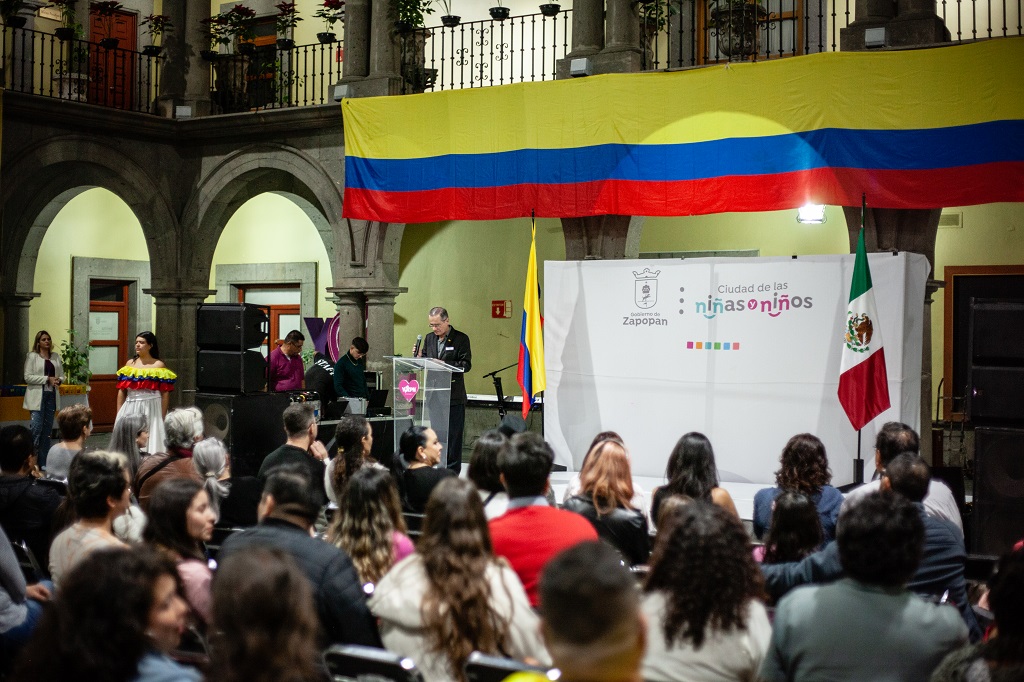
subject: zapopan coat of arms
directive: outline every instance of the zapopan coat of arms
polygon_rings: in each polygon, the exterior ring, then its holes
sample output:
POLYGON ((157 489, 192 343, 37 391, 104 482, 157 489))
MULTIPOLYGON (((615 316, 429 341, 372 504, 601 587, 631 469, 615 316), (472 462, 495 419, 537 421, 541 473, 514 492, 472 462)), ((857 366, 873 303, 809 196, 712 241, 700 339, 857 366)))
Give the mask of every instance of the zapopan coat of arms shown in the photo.
POLYGON ((653 307, 657 303, 658 283, 657 277, 660 275, 660 271, 652 271, 648 268, 646 268, 641 272, 633 271, 635 278, 634 300, 638 308, 645 309, 653 307))

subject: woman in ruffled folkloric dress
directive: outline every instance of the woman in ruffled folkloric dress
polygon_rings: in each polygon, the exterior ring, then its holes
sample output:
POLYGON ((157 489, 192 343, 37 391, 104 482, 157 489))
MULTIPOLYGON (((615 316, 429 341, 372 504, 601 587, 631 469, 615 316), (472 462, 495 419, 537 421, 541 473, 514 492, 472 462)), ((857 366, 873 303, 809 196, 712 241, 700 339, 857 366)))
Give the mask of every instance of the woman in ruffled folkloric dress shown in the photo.
POLYGON ((117 415, 115 423, 125 415, 139 413, 146 415, 150 431, 149 449, 151 453, 163 452, 165 448, 164 441, 165 434, 163 421, 167 411, 170 392, 173 390, 177 375, 170 371, 159 358, 159 351, 156 336, 151 332, 145 331, 138 334, 135 341, 136 356, 118 371, 118 380, 117 415))

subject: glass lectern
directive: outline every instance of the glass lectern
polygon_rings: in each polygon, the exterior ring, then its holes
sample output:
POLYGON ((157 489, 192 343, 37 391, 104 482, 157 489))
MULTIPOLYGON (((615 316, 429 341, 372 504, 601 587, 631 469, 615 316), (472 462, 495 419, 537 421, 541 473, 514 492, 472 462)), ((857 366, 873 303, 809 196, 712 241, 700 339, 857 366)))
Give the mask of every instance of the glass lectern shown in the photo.
POLYGON ((420 358, 392 357, 394 397, 393 405, 394 429, 394 450, 398 452, 400 437, 410 426, 418 425, 430 427, 436 432, 443 447, 442 462, 445 461, 448 445, 448 434, 451 393, 451 376, 453 372, 462 373, 462 369, 432 358, 420 358))

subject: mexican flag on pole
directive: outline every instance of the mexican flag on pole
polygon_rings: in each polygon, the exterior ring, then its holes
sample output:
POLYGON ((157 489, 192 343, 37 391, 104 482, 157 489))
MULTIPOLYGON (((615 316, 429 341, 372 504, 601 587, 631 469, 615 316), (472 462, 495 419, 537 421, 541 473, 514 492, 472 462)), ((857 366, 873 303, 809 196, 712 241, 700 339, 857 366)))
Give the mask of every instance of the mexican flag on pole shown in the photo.
POLYGON ((854 429, 859 430, 877 416, 890 407, 890 402, 883 345, 864 240, 864 231, 862 227, 859 235, 845 327, 843 331, 843 344, 838 392, 839 400, 854 429))

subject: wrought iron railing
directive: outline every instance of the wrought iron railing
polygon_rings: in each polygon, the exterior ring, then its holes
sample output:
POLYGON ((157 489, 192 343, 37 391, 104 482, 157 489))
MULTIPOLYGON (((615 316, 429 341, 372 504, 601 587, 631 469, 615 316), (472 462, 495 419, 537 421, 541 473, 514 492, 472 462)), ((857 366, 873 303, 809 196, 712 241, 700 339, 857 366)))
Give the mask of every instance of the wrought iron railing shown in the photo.
POLYGON ((146 113, 155 113, 155 101, 159 88, 161 61, 158 57, 124 49, 76 39, 60 40, 55 35, 24 28, 5 27, 2 32, 3 86, 10 90, 66 100, 88 103, 146 113))
POLYGON ((211 54, 211 97, 214 113, 224 113, 332 103, 331 87, 342 78, 341 43, 316 43, 284 48, 273 44, 255 47, 251 54, 211 54))
POLYGON ((571 46, 571 9, 547 15, 542 13, 511 17, 504 20, 493 19, 461 23, 454 27, 436 26, 411 30, 400 34, 401 65, 404 92, 416 92, 470 88, 525 82, 551 80, 555 79, 557 62, 565 57, 571 46))

